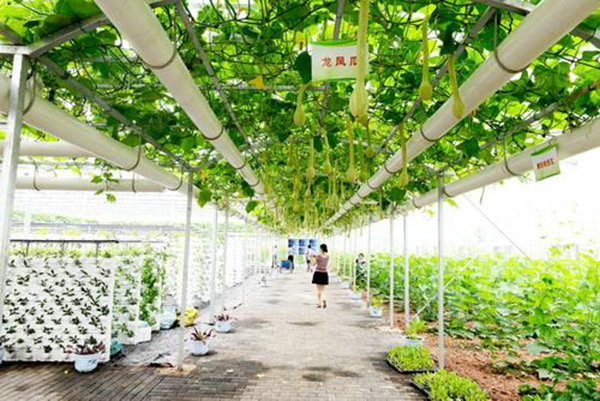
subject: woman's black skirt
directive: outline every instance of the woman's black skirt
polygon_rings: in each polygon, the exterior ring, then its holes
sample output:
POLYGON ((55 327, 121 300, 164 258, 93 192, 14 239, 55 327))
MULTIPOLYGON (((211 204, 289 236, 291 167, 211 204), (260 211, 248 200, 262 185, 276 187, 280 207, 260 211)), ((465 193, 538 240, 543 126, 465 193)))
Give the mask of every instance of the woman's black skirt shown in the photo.
POLYGON ((329 280, 328 273, 326 272, 319 271, 315 271, 313 275, 312 282, 312 284, 324 285, 328 285, 329 284, 329 280))

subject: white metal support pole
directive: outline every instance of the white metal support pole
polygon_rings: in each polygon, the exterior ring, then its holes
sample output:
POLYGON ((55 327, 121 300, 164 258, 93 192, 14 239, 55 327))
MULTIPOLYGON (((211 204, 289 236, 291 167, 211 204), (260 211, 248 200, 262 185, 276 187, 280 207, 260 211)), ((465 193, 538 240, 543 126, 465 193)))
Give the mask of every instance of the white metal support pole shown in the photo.
POLYGON ((187 189, 187 204, 185 230, 184 253, 184 262, 181 286, 182 290, 180 318, 180 325, 178 337, 177 370, 183 370, 184 346, 185 324, 185 311, 187 307, 188 278, 191 248, 191 222, 192 210, 193 188, 193 173, 189 173, 187 189))
POLYGON ((210 310, 211 318, 215 315, 216 311, 216 305, 215 301, 216 295, 216 279, 217 257, 217 241, 218 219, 218 210, 216 206, 214 208, 213 230, 212 235, 212 252, 211 267, 211 271, 210 306, 210 310))
POLYGON ((405 327, 408 327, 410 320, 410 290, 409 273, 410 275, 409 267, 408 241, 407 220, 407 215, 405 212, 403 215, 403 245, 404 267, 404 303, 405 327))
POLYGON ((343 238, 343 251, 341 255, 340 259, 344 273, 344 276, 348 279, 349 283, 351 278, 350 276, 350 272, 347 268, 347 260, 346 256, 347 248, 347 240, 345 230, 342 234, 343 238))
MULTIPOLYGON (((353 258, 350 258, 349 262, 351 266, 352 272, 352 287, 353 291, 356 291, 356 278, 357 274, 356 267, 356 262, 355 264, 353 258)), ((348 242, 350 242, 350 232, 347 233, 348 237, 348 242)))
POLYGON ((371 278, 371 254, 372 232, 372 218, 370 215, 369 218, 368 234, 367 245, 367 290, 366 299, 367 305, 370 305, 371 295, 370 297, 371 290, 370 286, 371 278))
POLYGON ((224 233, 223 257, 222 276, 222 290, 220 302, 220 308, 222 312, 225 308, 226 292, 227 287, 226 285, 227 263, 228 234, 229 212, 229 205, 227 201, 225 212, 224 233))
POLYGON ((242 241, 242 255, 243 259, 242 286, 242 304, 246 303, 245 302, 246 292, 246 285, 248 278, 248 265, 247 261, 248 257, 247 246, 247 239, 246 234, 243 234, 242 241))
POLYGON ((390 246, 389 252, 390 258, 389 284, 389 317, 390 327, 394 328, 394 276, 395 272, 394 249, 394 219, 392 215, 389 220, 390 222, 389 246, 390 246))
POLYGON ((13 59, 12 76, 10 84, 9 103, 5 144, 3 156, 2 170, 0 177, 0 330, 2 327, 6 274, 9 256, 10 240, 11 215, 13 209, 17 170, 19 158, 24 105, 25 101, 26 77, 29 64, 28 59, 22 55, 15 55, 13 59))
POLYGON ((438 178, 438 361, 439 369, 444 369, 445 361, 444 332, 444 236, 443 217, 444 187, 443 172, 438 178))

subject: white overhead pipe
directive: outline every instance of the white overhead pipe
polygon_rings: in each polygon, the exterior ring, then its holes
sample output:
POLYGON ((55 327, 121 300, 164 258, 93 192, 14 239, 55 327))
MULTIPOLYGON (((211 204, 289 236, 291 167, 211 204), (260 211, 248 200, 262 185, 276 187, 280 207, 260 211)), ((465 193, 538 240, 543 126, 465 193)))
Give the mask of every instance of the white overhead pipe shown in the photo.
MULTIPOLYGON (((444 186, 444 192, 446 196, 453 197, 500 181, 514 176, 523 174, 533 169, 531 158, 531 154, 541 148, 553 143, 557 144, 557 154, 560 161, 600 146, 600 117, 596 118, 571 132, 532 147, 507 158, 506 161, 500 161, 485 168, 478 172, 444 186)), ((404 211, 409 211, 437 202, 437 188, 423 195, 413 198, 404 211)))
POLYGON ((264 194, 264 187, 253 170, 234 144, 203 95, 198 89, 196 83, 179 55, 177 50, 158 20, 149 5, 142 0, 94 0, 100 8, 148 67, 152 70, 181 106, 205 137, 255 190, 259 194, 264 194))
MULTIPOLYGON (((55 142, 44 142, 22 141, 20 147, 20 156, 43 157, 62 157, 69 158, 90 157, 94 157, 94 155, 87 151, 69 143, 63 141, 55 142)), ((0 142, 0 152, 3 152, 4 146, 4 142, 0 142)))
MULTIPOLYGON (((167 188, 186 193, 186 189, 179 178, 173 174, 159 167, 144 156, 139 154, 137 149, 131 148, 105 135, 74 117, 37 95, 32 100, 30 92, 25 98, 26 110, 23 117, 25 123, 58 138, 87 151, 126 170, 130 170, 135 173, 167 188)), ((4 75, 0 75, 0 112, 6 113, 8 109, 9 89, 10 79, 4 75)))
POLYGON ((117 182, 103 183, 94 183, 87 179, 79 177, 42 177, 41 176, 21 176, 17 177, 16 188, 20 190, 32 190, 43 191, 47 190, 56 191, 92 191, 105 190, 113 192, 164 192, 164 187, 151 181, 143 179, 121 179, 117 182))
MULTIPOLYGON (((494 53, 458 88, 465 107, 464 116, 468 115, 498 90, 516 74, 525 68, 542 53, 575 27, 598 7, 598 0, 546 0, 535 8, 509 36, 499 45, 494 53)), ((453 100, 451 97, 420 127, 420 131, 413 135, 407 144, 407 152, 409 161, 415 158, 453 128, 460 120, 455 118, 452 112, 453 100)), ((370 194, 376 190, 394 174, 402 169, 402 151, 398 151, 360 188, 356 194, 343 205, 341 209, 326 222, 325 226, 330 225, 370 194)))

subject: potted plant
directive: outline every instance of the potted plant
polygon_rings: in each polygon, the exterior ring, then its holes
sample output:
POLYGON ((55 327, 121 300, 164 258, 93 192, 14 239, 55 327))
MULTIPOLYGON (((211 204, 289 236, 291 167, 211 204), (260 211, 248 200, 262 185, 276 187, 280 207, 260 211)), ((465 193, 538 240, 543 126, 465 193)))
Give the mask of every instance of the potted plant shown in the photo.
POLYGON ((96 369, 100 355, 105 351, 105 345, 96 341, 93 337, 88 338, 82 345, 77 345, 73 348, 67 350, 68 353, 73 353, 74 355, 73 361, 75 370, 82 373, 90 372, 96 369))
POLYGON ((199 328, 195 328, 191 335, 191 351, 193 355, 198 356, 206 355, 209 351, 208 340, 211 337, 213 330, 208 331, 204 331, 197 329, 199 328))
POLYGON ((358 292, 355 286, 352 290, 351 299, 356 301, 357 300, 361 300, 362 298, 362 294, 359 290, 358 292))
POLYGON ((224 313, 220 313, 222 314, 215 315, 214 318, 217 333, 228 333, 231 329, 231 323, 232 317, 228 314, 224 313))
POLYGON ((406 334, 403 338, 403 344, 401 345, 412 347, 422 347, 425 339, 417 334, 421 333, 425 328, 425 322, 418 318, 414 318, 409 324, 405 330, 406 334))
POLYGON ((369 312, 370 316, 375 318, 379 318, 383 316, 383 302, 381 298, 377 296, 373 296, 371 300, 371 304, 369 307, 369 312))
POLYGON ((432 371, 434 367, 434 364, 428 347, 417 347, 401 346, 392 349, 388 352, 387 359, 388 363, 392 365, 397 370, 402 373, 420 373, 432 371))

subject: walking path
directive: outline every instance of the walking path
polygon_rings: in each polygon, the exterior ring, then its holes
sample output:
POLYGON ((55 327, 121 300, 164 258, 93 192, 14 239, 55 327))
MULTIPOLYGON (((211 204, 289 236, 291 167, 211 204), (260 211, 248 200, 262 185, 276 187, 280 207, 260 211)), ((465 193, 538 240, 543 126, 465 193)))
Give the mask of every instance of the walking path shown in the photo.
POLYGON ((84 375, 73 372, 69 364, 10 364, 0 367, 0 387, 3 400, 218 400, 224 399, 249 400, 411 400, 424 400, 408 383, 407 379, 394 372, 384 361, 386 351, 397 343, 398 334, 386 330, 384 320, 369 318, 363 302, 350 300, 350 292, 335 285, 329 286, 326 295, 329 307, 324 310, 316 308, 316 298, 309 274, 298 270, 294 274, 282 273, 265 288, 258 287, 255 279, 247 286, 244 306, 235 311, 234 332, 218 335, 211 343, 212 353, 204 357, 186 356, 184 373, 180 373, 171 368, 161 368, 127 365, 139 355, 162 354, 163 358, 173 358, 177 330, 160 333, 159 339, 136 347, 132 354, 118 362, 100 367, 95 373, 84 375))

